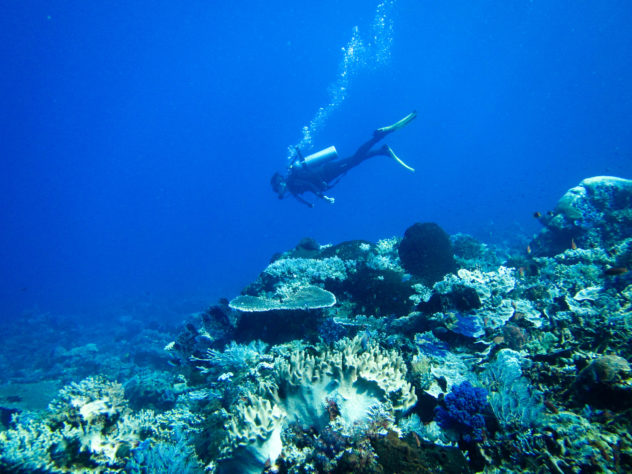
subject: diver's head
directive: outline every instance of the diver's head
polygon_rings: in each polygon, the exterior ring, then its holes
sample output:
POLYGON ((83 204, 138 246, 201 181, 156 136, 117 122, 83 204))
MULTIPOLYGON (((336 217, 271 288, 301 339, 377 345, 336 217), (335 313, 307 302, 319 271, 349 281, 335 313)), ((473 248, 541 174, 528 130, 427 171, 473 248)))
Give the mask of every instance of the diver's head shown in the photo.
POLYGON ((270 182, 273 190, 277 194, 279 199, 283 199, 286 191, 287 183, 285 178, 281 173, 276 172, 272 177, 270 182))

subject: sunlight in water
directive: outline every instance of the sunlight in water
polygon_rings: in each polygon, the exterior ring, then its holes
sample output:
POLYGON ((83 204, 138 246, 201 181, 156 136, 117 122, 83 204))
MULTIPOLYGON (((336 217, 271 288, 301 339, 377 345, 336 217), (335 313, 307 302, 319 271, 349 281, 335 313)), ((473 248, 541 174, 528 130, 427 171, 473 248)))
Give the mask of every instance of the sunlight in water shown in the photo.
POLYGON ((369 39, 365 41, 360 34, 359 28, 355 25, 349 42, 342 48, 343 56, 339 68, 339 72, 336 79, 328 88, 329 99, 327 104, 319 108, 309 123, 302 128, 302 139, 295 145, 288 148, 288 160, 292 160, 295 153, 295 148, 299 148, 303 153, 312 150, 314 136, 322 129, 332 112, 340 106, 347 96, 347 92, 355 76, 362 70, 374 68, 386 64, 390 59, 393 30, 393 22, 392 13, 396 0, 385 0, 377 6, 376 13, 371 26, 371 34, 369 39))

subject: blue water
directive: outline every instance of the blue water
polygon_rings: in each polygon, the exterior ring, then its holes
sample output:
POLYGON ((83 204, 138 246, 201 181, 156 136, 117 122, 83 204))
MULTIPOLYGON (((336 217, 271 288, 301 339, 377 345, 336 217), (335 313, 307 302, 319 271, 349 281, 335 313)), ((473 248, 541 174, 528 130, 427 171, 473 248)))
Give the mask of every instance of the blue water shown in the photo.
POLYGON ((467 232, 487 242, 539 231, 533 212, 552 208, 560 195, 584 178, 598 174, 632 178, 632 4, 628 1, 518 1, 514 2, 399 0, 381 6, 365 0, 304 2, 268 1, 127 2, 38 1, 5 3, 0 20, 0 318, 17 318, 28 310, 89 316, 134 312, 167 317, 201 309, 222 296, 233 297, 262 270, 274 252, 286 250, 308 235, 323 243, 359 238, 370 240, 399 235, 415 221, 436 221, 450 233, 467 232), (349 154, 378 127, 386 125, 417 109, 418 119, 385 141, 418 172, 413 175, 386 158, 375 158, 349 173, 331 193, 336 205, 319 202, 312 210, 291 199, 279 201, 269 188, 270 176, 287 165, 288 146, 301 142, 304 128, 333 101, 311 138, 314 151, 334 144, 342 155, 349 154), (342 50, 353 38, 355 26, 365 48, 359 57, 342 50), (376 30, 376 15, 387 27, 376 30))

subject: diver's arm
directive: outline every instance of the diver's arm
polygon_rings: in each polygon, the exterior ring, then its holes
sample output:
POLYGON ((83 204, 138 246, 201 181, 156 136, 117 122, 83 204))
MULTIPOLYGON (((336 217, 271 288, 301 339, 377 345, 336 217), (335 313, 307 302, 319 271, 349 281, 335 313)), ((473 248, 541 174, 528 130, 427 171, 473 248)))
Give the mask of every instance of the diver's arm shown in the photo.
POLYGON ((292 188, 296 190, 300 190, 299 192, 293 191, 292 194, 296 199, 310 207, 314 207, 314 204, 307 201, 299 195, 305 192, 310 192, 317 197, 325 200, 333 204, 333 199, 324 195, 323 191, 327 190, 328 186, 325 181, 321 181, 319 186, 312 180, 293 177, 292 184, 292 188))
POLYGON ((335 203, 335 199, 327 196, 322 193, 316 194, 318 197, 326 201, 331 204, 333 204, 335 203))
POLYGON ((298 200, 300 202, 306 205, 311 208, 315 207, 314 206, 314 204, 306 200, 299 195, 297 194, 292 194, 292 196, 298 200))
MULTIPOLYGON (((331 197, 329 197, 321 193, 314 193, 317 197, 326 201, 331 204, 335 204, 335 199, 331 197)), ((311 208, 313 208, 314 204, 306 200, 299 195, 297 194, 292 194, 298 201, 306 205, 311 208)))
POLYGON ((323 195, 323 191, 326 191, 328 188, 327 183, 323 181, 320 187, 316 185, 313 181, 305 179, 295 178, 293 181, 294 189, 301 189, 300 193, 306 192, 310 192, 321 199, 323 195))
POLYGON ((317 187, 312 183, 309 183, 310 190, 309 191, 311 192, 317 197, 326 201, 331 204, 334 204, 335 200, 334 198, 329 197, 324 194, 323 190, 322 190, 317 187))
MULTIPOLYGON (((317 197, 326 201, 331 204, 334 204, 335 200, 336 199, 326 196, 321 188, 319 188, 309 181, 308 184, 310 188, 309 191, 311 192, 317 197)), ((329 189, 330 187, 324 181, 323 184, 325 186, 325 190, 329 189)))

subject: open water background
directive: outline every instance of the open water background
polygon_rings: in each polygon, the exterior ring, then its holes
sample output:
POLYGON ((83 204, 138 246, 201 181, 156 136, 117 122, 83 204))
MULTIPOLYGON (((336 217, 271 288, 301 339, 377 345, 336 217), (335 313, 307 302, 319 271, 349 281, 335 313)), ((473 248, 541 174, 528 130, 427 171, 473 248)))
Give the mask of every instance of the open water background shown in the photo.
POLYGON ((532 212, 549 210, 566 190, 592 175, 632 176, 632 3, 626 1, 457 1, 399 0, 381 4, 364 0, 304 2, 279 1, 93 2, 75 1, 6 2, 0 20, 0 319, 20 318, 26 312, 51 312, 85 318, 130 313, 137 317, 172 318, 214 303, 219 296, 233 297, 263 269, 273 253, 293 247, 301 237, 310 236, 323 243, 355 239, 375 240, 400 234, 415 221, 436 221, 450 233, 465 232, 491 243, 517 239, 540 229, 532 212), (288 146, 298 143, 322 106, 327 114, 311 136, 313 151, 334 144, 342 155, 349 154, 378 127, 389 124, 416 108, 420 116, 385 142, 418 171, 412 175, 385 158, 374 159, 349 173, 332 192, 336 205, 320 202, 311 210, 293 200, 279 201, 269 188, 270 175, 287 164, 288 146), (365 47, 349 53, 351 39, 360 40, 365 47))

